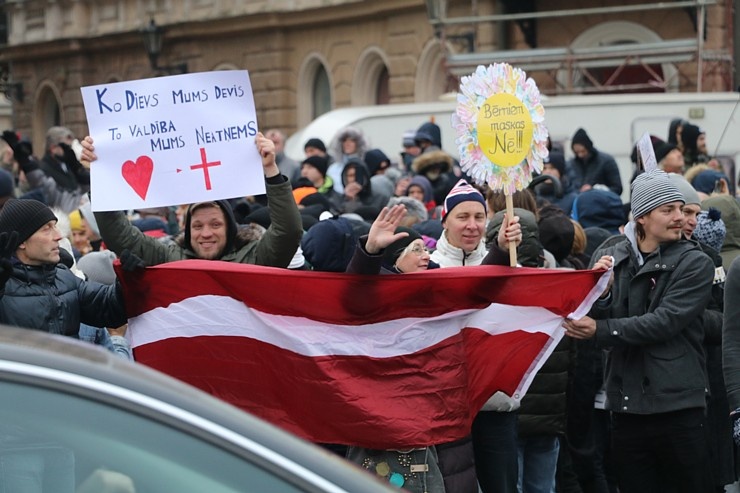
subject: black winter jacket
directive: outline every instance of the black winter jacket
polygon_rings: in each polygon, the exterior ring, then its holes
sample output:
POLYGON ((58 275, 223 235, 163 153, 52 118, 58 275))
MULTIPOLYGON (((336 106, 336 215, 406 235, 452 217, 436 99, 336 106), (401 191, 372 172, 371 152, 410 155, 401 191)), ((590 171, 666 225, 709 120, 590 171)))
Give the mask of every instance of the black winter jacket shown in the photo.
POLYGON ((81 280, 62 264, 54 265, 30 266, 14 260, 13 274, 6 284, 0 300, 0 323, 67 336, 78 337, 80 322, 97 327, 117 327, 125 324, 127 320, 121 293, 117 283, 110 286, 81 280))

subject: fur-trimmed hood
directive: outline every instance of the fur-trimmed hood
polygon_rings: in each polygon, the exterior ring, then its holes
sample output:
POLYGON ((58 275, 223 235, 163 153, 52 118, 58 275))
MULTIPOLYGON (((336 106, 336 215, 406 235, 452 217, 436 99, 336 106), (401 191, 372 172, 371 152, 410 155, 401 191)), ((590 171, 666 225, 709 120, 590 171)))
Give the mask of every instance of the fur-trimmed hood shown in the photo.
POLYGON ((453 158, 447 153, 441 150, 427 152, 422 154, 415 158, 412 164, 412 169, 415 173, 424 174, 426 170, 437 164, 442 165, 442 173, 448 172, 452 169, 453 163, 453 158))

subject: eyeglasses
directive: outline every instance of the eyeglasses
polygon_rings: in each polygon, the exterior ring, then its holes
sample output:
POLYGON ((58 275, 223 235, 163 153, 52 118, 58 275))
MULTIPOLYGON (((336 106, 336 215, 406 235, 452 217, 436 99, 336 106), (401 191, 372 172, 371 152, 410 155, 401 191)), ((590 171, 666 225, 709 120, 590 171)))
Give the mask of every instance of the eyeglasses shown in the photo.
POLYGON ((425 246, 417 245, 419 244, 415 245, 410 249, 408 251, 420 257, 424 255, 426 253, 428 255, 429 251, 425 246))

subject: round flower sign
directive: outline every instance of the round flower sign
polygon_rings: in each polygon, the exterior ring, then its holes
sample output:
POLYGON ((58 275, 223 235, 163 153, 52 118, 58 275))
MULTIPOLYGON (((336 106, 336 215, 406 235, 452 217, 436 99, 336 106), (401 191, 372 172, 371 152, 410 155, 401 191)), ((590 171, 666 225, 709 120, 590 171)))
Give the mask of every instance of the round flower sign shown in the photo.
POLYGON ((544 109, 540 101, 540 95, 535 82, 522 71, 503 63, 487 66, 478 66, 474 74, 461 78, 460 92, 457 97, 458 105, 452 117, 452 124, 456 132, 461 168, 480 185, 488 184, 493 190, 501 190, 507 195, 511 195, 517 190, 523 190, 530 182, 534 173, 541 173, 543 160, 548 154, 547 145, 548 131, 544 124, 544 109))

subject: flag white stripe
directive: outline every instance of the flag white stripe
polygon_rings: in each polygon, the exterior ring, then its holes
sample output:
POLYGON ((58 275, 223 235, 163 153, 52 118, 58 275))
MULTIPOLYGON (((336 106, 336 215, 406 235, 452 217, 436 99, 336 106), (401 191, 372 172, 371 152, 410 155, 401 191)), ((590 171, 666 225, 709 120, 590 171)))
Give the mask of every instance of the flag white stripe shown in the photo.
POLYGON ((491 334, 498 334, 519 330, 545 333, 559 340, 559 332, 563 318, 541 307, 525 307, 495 304, 480 310, 472 309, 456 311, 430 318, 406 318, 359 326, 328 324, 304 318, 269 314, 251 309, 238 300, 226 296, 205 295, 189 298, 164 308, 156 308, 129 320, 129 334, 133 347, 177 337, 222 336, 236 336, 249 337, 306 356, 357 355, 385 358, 410 354, 434 345, 457 334, 464 327, 474 327, 491 334))

